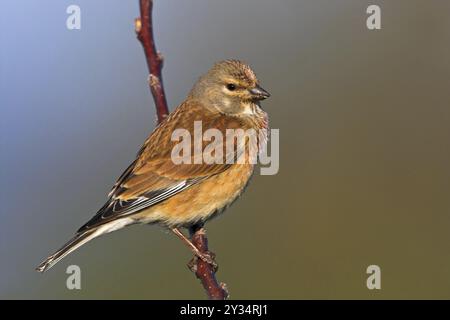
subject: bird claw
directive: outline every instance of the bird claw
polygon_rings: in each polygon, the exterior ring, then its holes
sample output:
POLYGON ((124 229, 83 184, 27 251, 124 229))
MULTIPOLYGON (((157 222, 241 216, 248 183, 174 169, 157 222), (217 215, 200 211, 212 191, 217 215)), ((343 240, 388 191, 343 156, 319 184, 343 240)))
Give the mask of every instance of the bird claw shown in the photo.
POLYGON ((187 265, 190 271, 194 273, 198 272, 197 271, 197 258, 195 255, 188 263, 187 265))
POLYGON ((213 272, 216 273, 218 269, 218 265, 215 261, 215 254, 211 252, 205 252, 198 256, 194 256, 188 264, 188 268, 193 272, 196 273, 197 269, 197 265, 198 259, 200 259, 206 263, 208 263, 213 268, 213 272))
POLYGON ((213 271, 216 272, 217 272, 218 268, 218 264, 215 261, 215 254, 211 252, 208 251, 208 252, 202 254, 202 256, 200 257, 203 261, 207 263, 213 267, 213 271))

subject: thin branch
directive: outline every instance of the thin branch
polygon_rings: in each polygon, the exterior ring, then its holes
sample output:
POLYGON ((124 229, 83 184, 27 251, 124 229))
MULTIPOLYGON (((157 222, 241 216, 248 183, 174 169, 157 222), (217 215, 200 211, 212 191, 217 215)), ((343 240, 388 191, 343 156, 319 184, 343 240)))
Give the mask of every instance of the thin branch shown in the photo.
MULTIPOLYGON (((197 277, 201 282, 207 293, 209 299, 216 300, 224 300, 228 298, 229 294, 225 283, 221 283, 219 284, 215 276, 217 269, 210 264, 196 257, 188 265, 192 272, 194 272, 197 277)), ((200 224, 190 228, 191 241, 202 253, 207 254, 214 260, 215 254, 208 251, 208 240, 206 236, 206 231, 203 226, 200 224)))
POLYGON ((137 36, 143 47, 145 54, 148 68, 150 73, 148 81, 155 104, 158 120, 160 123, 169 113, 164 90, 161 70, 163 65, 163 57, 156 49, 153 32, 152 17, 153 0, 140 0, 140 18, 135 18, 135 29, 137 36))
MULTIPOLYGON (((163 57, 156 49, 153 33, 152 16, 153 0, 140 0, 140 18, 135 19, 135 29, 137 36, 143 47, 145 54, 148 67, 150 73, 149 80, 149 84, 154 101, 159 123, 169 114, 162 78, 163 57)), ((216 279, 215 274, 217 270, 214 266, 199 259, 194 258, 188 265, 200 280, 209 298, 216 300, 225 300, 228 296, 228 292, 224 283, 219 284, 216 279)), ((208 242, 203 225, 196 225, 190 229, 192 242, 202 253, 207 254, 214 258, 214 254, 208 251, 208 242)))

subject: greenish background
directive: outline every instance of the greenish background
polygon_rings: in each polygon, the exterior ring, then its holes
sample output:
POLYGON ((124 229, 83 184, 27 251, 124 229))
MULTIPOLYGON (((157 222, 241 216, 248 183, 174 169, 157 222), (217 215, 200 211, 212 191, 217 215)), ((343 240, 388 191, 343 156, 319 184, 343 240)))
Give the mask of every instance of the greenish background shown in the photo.
MULTIPOLYGON (((219 59, 238 58, 249 62, 272 97, 264 102, 272 128, 280 128, 280 172, 274 176, 255 176, 245 195, 222 216, 207 225, 211 249, 217 253, 219 280, 227 283, 233 299, 307 299, 450 298, 450 1, 431 0, 364 1, 358 0, 298 0, 157 1, 154 9, 157 44, 165 57, 164 78, 169 102, 172 108, 182 101, 197 78, 219 59), (369 31, 365 25, 367 5, 378 4, 382 10, 382 31, 369 31), (366 267, 374 263, 382 267, 382 290, 369 291, 366 287, 366 267)), ((147 71, 141 46, 135 38, 132 21, 138 14, 138 1, 84 0, 62 1, 9 1, 0 4, 0 177, 0 298, 124 299, 204 299, 203 289, 186 267, 191 255, 180 241, 158 227, 138 226, 116 232, 89 243, 43 275, 33 271, 40 261, 69 238, 103 204, 110 187, 129 162, 155 124, 154 106, 146 83, 147 71), (77 32, 65 29, 66 9, 71 3, 81 6, 82 29, 77 32), (67 291, 65 269, 73 263, 82 269, 82 290, 67 291)))

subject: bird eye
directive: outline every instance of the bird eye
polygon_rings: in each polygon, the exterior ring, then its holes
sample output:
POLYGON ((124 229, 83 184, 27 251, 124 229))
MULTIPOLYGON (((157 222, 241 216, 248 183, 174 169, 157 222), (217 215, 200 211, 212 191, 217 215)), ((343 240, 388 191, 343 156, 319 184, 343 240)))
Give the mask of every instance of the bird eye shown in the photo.
POLYGON ((229 83, 231 84, 227 84, 226 86, 228 90, 233 91, 236 89, 236 85, 229 83))

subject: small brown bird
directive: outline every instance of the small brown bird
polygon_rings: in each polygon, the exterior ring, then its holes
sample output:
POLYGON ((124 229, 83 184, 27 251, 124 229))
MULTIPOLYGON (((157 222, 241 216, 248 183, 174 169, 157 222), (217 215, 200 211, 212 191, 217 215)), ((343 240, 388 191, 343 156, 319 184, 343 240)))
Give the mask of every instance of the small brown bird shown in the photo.
MULTIPOLYGON (((248 65, 236 60, 226 60, 216 64, 195 84, 186 100, 155 128, 138 153, 136 158, 119 178, 109 194, 109 199, 96 215, 79 229, 74 237, 61 248, 42 262, 35 270, 42 272, 46 271, 67 255, 89 241, 99 236, 133 224, 159 224, 170 229, 189 245, 192 251, 200 258, 212 264, 210 257, 199 252, 178 228, 203 223, 230 205, 243 191, 253 173, 254 163, 248 160, 266 144, 268 125, 268 115, 261 109, 259 101, 271 96, 261 88, 254 73, 248 65), (223 140, 214 141, 223 151, 223 160, 230 156, 236 160, 238 156, 239 144, 244 144, 244 161, 233 163, 224 160, 206 164, 195 161, 196 153, 191 154, 192 163, 173 163, 172 151, 178 142, 171 138, 175 129, 186 129, 193 137, 195 124, 201 121, 202 130, 217 129, 223 134, 223 140), (224 147, 230 135, 230 129, 256 130, 258 134, 257 140, 245 139, 240 142, 233 139, 233 147, 231 151, 224 147)), ((207 144, 202 140, 201 145, 203 151, 207 144)))

